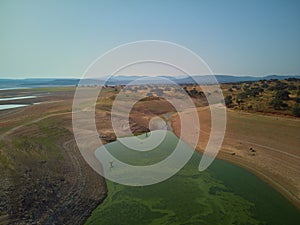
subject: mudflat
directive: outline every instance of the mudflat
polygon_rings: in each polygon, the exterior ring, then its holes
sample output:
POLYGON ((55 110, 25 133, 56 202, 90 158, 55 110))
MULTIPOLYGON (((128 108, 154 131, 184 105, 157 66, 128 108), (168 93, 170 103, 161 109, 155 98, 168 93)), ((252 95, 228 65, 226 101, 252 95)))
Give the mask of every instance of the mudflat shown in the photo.
POLYGON ((13 90, 1 91, 6 95, 38 95, 36 99, 17 99, 12 102, 31 104, 25 107, 0 111, 0 175, 1 179, 0 192, 0 224, 59 224, 81 224, 87 219, 94 208, 101 203, 106 196, 106 185, 105 180, 90 168, 81 155, 77 147, 72 131, 72 103, 75 88, 69 87, 62 87, 58 88, 42 88, 23 90, 13 90), (37 102, 40 104, 32 104, 37 102))

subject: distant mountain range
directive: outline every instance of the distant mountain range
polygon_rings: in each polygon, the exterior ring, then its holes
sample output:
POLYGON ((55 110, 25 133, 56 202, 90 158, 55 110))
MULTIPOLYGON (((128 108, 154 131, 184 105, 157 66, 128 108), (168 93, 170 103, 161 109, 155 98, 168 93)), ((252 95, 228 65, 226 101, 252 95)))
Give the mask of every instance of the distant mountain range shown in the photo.
POLYGON ((124 76, 113 76, 107 80, 101 79, 71 79, 67 78, 63 79, 40 78, 20 79, 0 79, 0 89, 10 88, 35 87, 67 86, 86 85, 125 85, 138 79, 138 84, 147 84, 151 83, 156 84, 164 84, 169 83, 172 81, 178 84, 190 84, 195 82, 202 84, 227 83, 232 83, 250 81, 267 80, 276 79, 280 80, 290 78, 299 78, 300 80, 300 75, 270 75, 262 77, 248 76, 242 76, 220 75, 215 75, 215 79, 212 75, 194 76, 193 77, 181 76, 176 77, 170 76, 159 76, 155 77, 139 76, 124 76))

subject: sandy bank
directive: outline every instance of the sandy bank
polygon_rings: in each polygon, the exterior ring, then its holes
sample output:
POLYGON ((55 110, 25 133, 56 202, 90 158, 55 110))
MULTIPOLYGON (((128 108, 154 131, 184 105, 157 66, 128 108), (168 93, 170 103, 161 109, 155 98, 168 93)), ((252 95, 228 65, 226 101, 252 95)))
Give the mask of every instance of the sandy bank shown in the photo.
MULTIPOLYGON (((300 127, 300 119, 282 118, 252 114, 253 115, 231 111, 227 111, 227 126, 224 140, 220 151, 217 157, 240 166, 250 171, 273 187, 300 209, 300 150, 299 152, 300 141, 298 134, 300 127)), ((207 144, 210 132, 211 121, 210 118, 210 111, 208 107, 198 108, 198 114, 200 122, 200 127, 199 138, 197 148, 198 152, 203 152, 207 144)), ((180 118, 178 114, 175 114, 172 119, 172 126, 176 135, 180 137, 180 118)), ((193 119, 187 116, 189 110, 181 113, 185 115, 184 123, 192 123, 193 119)), ((187 137, 185 142, 189 142, 187 137)))

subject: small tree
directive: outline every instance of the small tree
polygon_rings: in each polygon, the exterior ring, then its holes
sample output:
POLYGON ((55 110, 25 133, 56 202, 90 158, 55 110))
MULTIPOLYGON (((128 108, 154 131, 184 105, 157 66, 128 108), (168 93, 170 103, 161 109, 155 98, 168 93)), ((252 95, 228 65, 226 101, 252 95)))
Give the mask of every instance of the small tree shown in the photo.
POLYGON ((231 107, 232 103, 232 96, 228 95, 230 96, 226 96, 224 100, 225 101, 225 105, 228 107, 231 107))
POLYGON ((155 90, 155 94, 158 96, 163 96, 164 92, 162 89, 158 88, 155 90))
POLYGON ((293 107, 292 112, 292 114, 295 116, 300 117, 300 108, 299 104, 297 104, 293 107))
POLYGON ((163 89, 166 91, 171 91, 171 88, 168 86, 167 86, 163 89))
POLYGON ((288 90, 297 90, 297 86, 296 86, 292 84, 288 86, 288 90))
POLYGON ((283 102, 279 99, 277 98, 276 98, 272 100, 270 104, 272 106, 273 106, 274 109, 279 110, 281 109, 281 106, 283 102))
POLYGON ((187 88, 188 87, 183 87, 184 91, 189 95, 190 95, 190 93, 187 88))
POLYGON ((241 92, 243 93, 239 93, 237 96, 237 100, 238 99, 242 100, 247 98, 248 96, 249 95, 245 92, 241 92))
POLYGON ((275 98, 281 100, 289 100, 289 96, 290 92, 284 90, 280 90, 276 92, 275 98))
POLYGON ((198 93, 199 92, 195 89, 197 88, 194 88, 188 93, 192 96, 196 96, 198 93))

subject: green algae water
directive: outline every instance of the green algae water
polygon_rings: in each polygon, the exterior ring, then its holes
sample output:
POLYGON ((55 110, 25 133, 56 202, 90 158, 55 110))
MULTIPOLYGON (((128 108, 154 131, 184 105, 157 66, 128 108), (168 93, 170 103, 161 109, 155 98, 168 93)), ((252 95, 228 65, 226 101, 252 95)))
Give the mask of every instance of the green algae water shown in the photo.
MULTIPOLYGON (((202 155, 195 152, 189 162, 174 176, 163 182, 149 186, 139 187, 126 186, 107 181, 108 189, 108 196, 103 203, 94 210, 91 216, 86 222, 86 224, 113 225, 142 225, 146 224, 153 225, 163 224, 170 225, 202 225, 231 225, 229 224, 250 225, 266 224, 275 225, 296 225, 300 224, 300 211, 289 202, 279 193, 271 187, 246 170, 230 163, 216 159, 210 167, 205 172, 198 172, 198 166, 202 155)), ((137 165, 148 165, 162 160, 172 152, 179 140, 172 132, 167 132, 167 135, 163 142, 155 149, 145 152, 138 152, 127 148, 119 141, 114 142, 106 145, 106 149, 113 155, 121 161, 137 165)), ((146 138, 142 134, 140 138, 146 138)))

